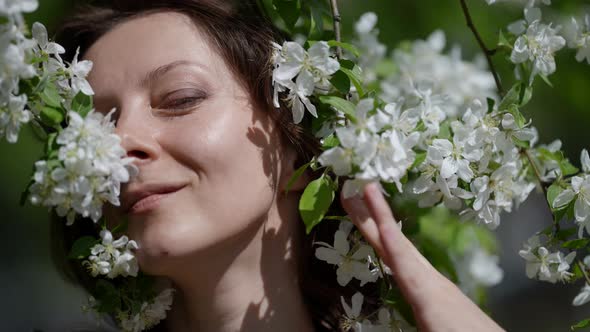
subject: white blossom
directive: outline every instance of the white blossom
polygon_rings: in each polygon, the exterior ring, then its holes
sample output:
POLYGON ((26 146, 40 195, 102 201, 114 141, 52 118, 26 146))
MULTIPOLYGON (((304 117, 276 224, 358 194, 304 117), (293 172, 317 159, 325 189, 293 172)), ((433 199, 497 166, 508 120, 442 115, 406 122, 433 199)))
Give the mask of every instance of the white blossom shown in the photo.
POLYGON ((439 109, 451 117, 460 117, 475 98, 485 104, 486 97, 497 98, 493 76, 486 68, 486 62, 484 56, 478 56, 472 63, 462 59, 461 51, 458 46, 453 47, 449 54, 444 54, 446 39, 442 31, 436 30, 425 40, 418 40, 411 45, 410 50, 396 49, 393 55, 393 61, 400 69, 394 72, 381 83, 382 97, 385 101, 390 102, 396 101, 401 97, 406 98, 410 104, 416 86, 430 86, 432 95, 445 96, 444 106, 439 109))
POLYGON ((361 323, 362 329, 363 332, 387 332, 394 331, 413 332, 417 331, 416 327, 412 326, 404 319, 400 313, 395 310, 391 310, 383 306, 378 312, 378 320, 375 324, 367 320, 363 320, 361 323))
POLYGON ((132 316, 126 312, 119 312, 117 317, 124 332, 140 332, 149 329, 157 324, 166 317, 166 311, 170 310, 173 300, 173 289, 165 289, 150 303, 144 302, 140 308, 140 312, 132 316))
POLYGON ((306 108, 313 116, 317 117, 316 108, 308 98, 317 90, 324 90, 326 93, 330 86, 329 80, 331 75, 340 69, 340 64, 335 58, 331 57, 330 48, 326 41, 317 42, 306 51, 301 45, 295 42, 286 42, 281 46, 274 43, 275 51, 275 55, 273 58, 275 68, 273 72, 274 100, 275 107, 280 107, 279 100, 279 93, 288 91, 289 95, 286 99, 293 112, 293 119, 294 123, 299 123, 302 119, 306 108))
POLYGON ((561 148, 562 144, 561 140, 558 139, 546 145, 541 145, 535 150, 537 153, 536 159, 540 162, 539 169, 541 176, 542 181, 551 182, 562 174, 559 162, 551 158, 547 158, 543 156, 540 152, 541 149, 543 149, 550 153, 554 153, 558 152, 561 148))
POLYGON ((342 325, 343 330, 352 330, 357 332, 361 332, 362 330, 361 318, 360 315, 364 298, 360 292, 356 292, 352 297, 350 306, 341 296, 341 303, 345 312, 344 319, 342 325))
POLYGON ((49 42, 48 35, 47 31, 44 25, 38 22, 35 22, 32 27, 32 34, 37 43, 39 50, 42 54, 52 55, 59 58, 59 54, 65 53, 65 49, 60 45, 54 42, 49 42))
POLYGON ((11 143, 16 143, 18 139, 18 135, 20 130, 21 125, 29 122, 32 116, 31 112, 26 109, 27 99, 26 95, 15 96, 11 95, 7 104, 4 108, 1 104, 0 107, 0 137, 5 136, 7 141, 11 143))
POLYGON ((12 15, 24 13, 29 13, 35 11, 38 7, 38 0, 0 0, 0 14, 7 15, 12 15))
MULTIPOLYGON (((573 176, 571 179, 571 188, 568 188, 560 192, 555 198, 553 202, 553 208, 561 208, 566 206, 573 200, 575 200, 574 209, 575 222, 579 225, 579 237, 582 238, 584 229, 590 233, 590 175, 585 174, 580 176, 573 176)), ((583 171, 587 173, 590 168, 590 159, 586 150, 584 150, 581 155, 583 171)))
POLYGON ((110 231, 106 230, 100 231, 101 243, 94 245, 91 249, 91 254, 88 259, 83 263, 88 269, 93 278, 99 275, 105 275, 110 279, 120 276, 137 276, 138 270, 138 265, 137 260, 132 251, 137 249, 138 247, 135 241, 129 240, 127 236, 123 236, 114 241, 110 231))
POLYGON ((576 306, 580 306, 590 302, 590 285, 586 282, 578 294, 575 297, 572 302, 572 305, 576 306))
POLYGON ((570 266, 577 252, 572 252, 565 256, 559 251, 551 253, 546 247, 542 246, 539 236, 535 235, 528 240, 523 249, 519 251, 519 255, 526 260, 526 273, 529 278, 537 278, 542 281, 546 281, 551 283, 555 283, 558 281, 568 281, 573 274, 569 272, 570 266))
POLYGON ((340 145, 324 152, 317 160, 324 166, 330 166, 337 175, 343 176, 347 175, 353 178, 346 181, 343 186, 343 197, 350 197, 360 192, 362 187, 367 183, 378 180, 396 184, 398 191, 402 192, 402 185, 401 180, 415 160, 415 153, 412 149, 419 143, 420 135, 417 131, 412 133, 410 128, 415 126, 419 118, 418 113, 413 110, 400 111, 395 104, 386 105, 385 109, 375 108, 374 99, 368 98, 359 101, 356 107, 356 121, 343 127, 339 127, 335 129, 340 145), (405 132, 411 132, 407 136, 405 132))
POLYGON ((114 125, 110 119, 110 114, 105 117, 101 113, 91 112, 84 118, 74 112, 69 112, 68 117, 69 125, 57 136, 56 143, 60 146, 57 159, 52 159, 47 162, 37 162, 33 185, 30 189, 32 203, 56 208, 57 215, 68 218, 68 225, 74 221, 76 213, 84 217, 91 217, 96 223, 102 215, 102 207, 104 203, 108 202, 114 205, 119 205, 120 184, 126 182, 136 173, 137 169, 131 164, 134 159, 126 157, 126 151, 120 144, 120 139, 114 132, 114 125))
POLYGON ((378 270, 370 268, 369 261, 369 257, 374 256, 373 250, 368 244, 360 244, 355 250, 351 250, 349 242, 347 238, 352 225, 349 223, 342 223, 340 227, 336 232, 334 236, 334 246, 322 242, 318 242, 321 246, 316 249, 315 256, 319 259, 331 264, 338 266, 336 273, 338 282, 341 286, 345 286, 354 278, 360 280, 362 286, 368 282, 375 282, 379 275, 378 270))
POLYGON ((64 68, 65 78, 58 81, 58 85, 65 91, 69 91, 72 96, 75 96, 80 91, 86 95, 90 96, 94 95, 94 91, 86 79, 93 66, 92 62, 88 60, 78 61, 79 52, 79 48, 78 48, 72 61, 68 66, 64 68))
POLYGON ((578 22, 575 18, 571 18, 574 36, 570 39, 568 43, 568 47, 578 50, 575 57, 577 61, 582 62, 585 60, 590 65, 590 15, 586 14, 584 18, 583 22, 578 22))
POLYGON ((369 83, 376 80, 377 76, 373 69, 384 59, 387 49, 385 45, 379 42, 378 37, 379 32, 376 26, 378 19, 377 15, 371 11, 363 14, 355 24, 355 28, 356 38, 353 42, 359 50, 360 56, 358 60, 360 68, 363 68, 364 83, 369 83))
POLYGON ((561 36, 557 35, 559 28, 553 28, 552 26, 541 23, 541 12, 539 8, 526 8, 525 13, 526 21, 519 21, 514 23, 509 26, 509 30, 513 33, 519 36, 515 42, 510 58, 513 63, 518 64, 528 61, 532 62, 533 67, 530 80, 531 84, 536 74, 549 75, 556 71, 556 66, 554 58, 554 53, 565 46, 565 39, 561 36))

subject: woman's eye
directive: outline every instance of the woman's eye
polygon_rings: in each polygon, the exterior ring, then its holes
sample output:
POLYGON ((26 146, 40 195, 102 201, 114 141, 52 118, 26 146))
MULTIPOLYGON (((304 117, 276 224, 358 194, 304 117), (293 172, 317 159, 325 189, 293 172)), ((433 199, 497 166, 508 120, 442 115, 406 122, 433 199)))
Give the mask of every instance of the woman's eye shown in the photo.
POLYGON ((180 98, 174 99, 173 100, 166 102, 165 101, 163 105, 164 107, 162 108, 173 109, 182 109, 194 106, 195 105, 203 99, 202 97, 184 97, 180 98))
POLYGON ((154 108, 155 113, 165 117, 170 116, 174 116, 187 114, 192 111, 192 109, 198 106, 208 96, 203 92, 190 90, 183 93, 178 93, 183 91, 183 90, 170 93, 162 97, 161 101, 155 109, 154 108))

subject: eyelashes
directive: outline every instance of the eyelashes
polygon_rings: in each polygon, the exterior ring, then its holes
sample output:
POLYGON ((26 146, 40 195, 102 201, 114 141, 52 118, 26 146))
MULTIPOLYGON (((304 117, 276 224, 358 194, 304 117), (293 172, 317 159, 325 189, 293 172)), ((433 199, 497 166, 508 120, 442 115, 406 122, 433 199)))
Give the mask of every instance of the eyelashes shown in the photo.
POLYGON ((197 97, 185 97, 174 99, 171 101, 167 101, 161 106, 157 108, 170 109, 183 109, 192 107, 203 100, 204 99, 201 95, 197 97))
POLYGON ((208 94, 203 91, 188 89, 175 91, 165 95, 162 99, 162 101, 157 107, 153 109, 156 115, 167 116, 182 115, 188 113, 198 106, 205 100, 208 98, 208 94))

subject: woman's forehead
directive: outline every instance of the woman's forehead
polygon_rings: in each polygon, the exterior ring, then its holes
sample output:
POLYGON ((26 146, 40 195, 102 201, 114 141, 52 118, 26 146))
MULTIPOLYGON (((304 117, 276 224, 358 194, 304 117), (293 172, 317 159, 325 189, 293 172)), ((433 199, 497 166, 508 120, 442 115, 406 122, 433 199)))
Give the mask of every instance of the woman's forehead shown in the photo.
POLYGON ((86 59, 93 61, 94 67, 89 79, 94 82, 101 81, 108 76, 109 80, 114 79, 113 75, 130 80, 139 81, 144 79, 150 73, 162 67, 173 63, 188 62, 200 67, 204 70, 208 70, 214 75, 219 75, 225 68, 223 61, 217 53, 213 51, 202 31, 192 22, 190 18, 180 13, 165 12, 151 14, 130 19, 116 26, 96 41, 85 54, 86 59))

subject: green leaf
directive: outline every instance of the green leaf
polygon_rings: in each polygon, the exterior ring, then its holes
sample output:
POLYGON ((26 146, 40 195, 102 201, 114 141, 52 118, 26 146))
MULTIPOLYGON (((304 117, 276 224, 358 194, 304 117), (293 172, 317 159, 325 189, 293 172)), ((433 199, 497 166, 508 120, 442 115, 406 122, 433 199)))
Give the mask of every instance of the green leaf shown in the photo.
MULTIPOLYGON (((113 235, 125 232, 127 231, 128 223, 129 221, 127 217, 124 217, 122 221, 117 224, 111 231, 111 232, 113 235)), ((106 219, 104 220, 105 224, 106 224, 106 219)))
POLYGON ((334 187, 330 178, 324 174, 319 178, 309 183, 302 195, 299 204, 299 208, 300 214, 305 225, 307 234, 309 234, 314 227, 321 222, 324 216, 333 202, 335 195, 334 187))
POLYGON ((354 104, 346 100, 339 97, 333 96, 318 96, 321 103, 331 106, 338 110, 343 112, 351 121, 356 122, 355 110, 356 108, 354 104))
POLYGON ((45 106, 41 108, 40 117, 42 121, 45 125, 46 125, 50 127, 59 127, 63 120, 64 120, 64 116, 61 110, 54 108, 46 106, 45 106))
POLYGON ((334 40, 330 40, 327 42, 330 47, 339 47, 348 51, 352 53, 357 59, 360 55, 360 54, 359 50, 353 45, 348 43, 341 42, 334 40))
POLYGON ((487 98, 487 103, 488 109, 487 107, 487 112, 490 113, 494 110, 495 102, 495 100, 491 98, 487 98))
POLYGON ((451 138, 451 130, 449 122, 443 122, 440 127, 439 132, 439 138, 443 139, 447 139, 452 141, 451 138))
MULTIPOLYGON (((36 181, 32 180, 30 180, 25 189, 21 194, 20 196, 19 203, 20 206, 24 206, 25 205, 27 200, 30 193, 30 186, 36 181)), ((34 173, 34 170, 33 171, 34 173)))
POLYGON ((325 138, 324 138, 323 142, 322 147, 324 150, 328 150, 329 149, 337 146, 340 144, 339 139, 333 134, 329 136, 325 138))
POLYGON ((571 326, 571 330, 573 331, 579 329, 585 328, 590 326, 590 317, 589 319, 585 319, 571 326))
POLYGON ((356 65, 353 70, 351 70, 346 68, 342 68, 339 70, 346 74, 355 87, 358 93, 361 98, 364 97, 365 94, 360 75, 360 70, 358 66, 357 67, 356 65), (354 69, 358 69, 355 71, 354 69))
POLYGON ((71 109, 75 112, 79 114, 83 117, 85 117, 93 108, 93 104, 92 97, 86 95, 81 92, 80 92, 73 98, 71 109))
POLYGON ((512 136, 511 138, 513 142, 517 147, 521 148, 526 149, 530 148, 530 143, 529 141, 525 141, 517 138, 518 137, 512 136))
POLYGON ((310 165, 311 161, 307 163, 298 168, 293 174, 289 180, 286 186, 285 193, 288 193, 293 184, 300 178, 310 165))
POLYGON ((555 234, 555 238, 556 238, 562 241, 565 241, 577 232, 577 228, 573 227, 574 228, 570 228, 562 229, 555 234))
POLYGON ((526 120, 525 118, 520 111, 518 106, 514 104, 513 104, 508 107, 508 112, 513 115, 516 124, 520 129, 524 128, 526 124, 526 120))
POLYGON ((517 105, 519 104, 521 83, 516 83, 506 94, 498 106, 498 111, 503 111, 508 110, 510 106, 515 104, 517 105))
POLYGON ((512 47, 511 43, 507 40, 502 31, 501 29, 499 33, 498 47, 505 47, 512 48, 512 47))
POLYGON ((583 272, 579 264, 573 264, 571 272, 573 273, 573 275, 570 279, 570 283, 571 281, 572 283, 580 279, 585 277, 583 272))
POLYGON ((47 136, 47 139, 45 148, 46 154, 50 154, 54 149, 54 145, 58 135, 57 133, 52 133, 47 136))
POLYGON ((532 98, 533 90, 532 86, 527 86, 529 85, 522 84, 521 90, 520 91, 519 106, 523 106, 527 104, 530 100, 532 98))
POLYGON ((538 74, 542 79, 549 87, 553 88, 553 85, 547 76, 543 74, 538 74))
POLYGON ((324 32, 324 21, 322 11, 322 9, 317 7, 315 1, 314 4, 310 4, 310 11, 312 23, 312 30, 310 33, 310 37, 313 36, 317 36, 315 37, 321 38, 324 32))
POLYGON ((103 279, 99 279, 96 284, 95 291, 94 295, 97 300, 98 304, 97 311, 104 313, 111 313, 121 308, 121 298, 119 293, 114 285, 110 282, 103 279))
POLYGON ((425 152, 418 152, 417 154, 416 152, 416 157, 414 161, 414 162, 410 168, 411 169, 412 169, 419 166, 423 163, 426 158, 427 153, 425 152))
POLYGON ((581 249, 587 247, 590 242, 590 239, 586 239, 582 238, 583 239, 576 239, 564 242, 561 247, 574 250, 581 249))
POLYGON ((90 251, 93 246, 98 243, 97 239, 91 236, 85 236, 80 238, 75 241, 69 254, 67 258, 74 259, 82 259, 90 256, 90 251))
POLYGON ((301 4, 299 0, 273 0, 273 3, 277 11, 286 24, 288 29, 292 30, 297 22, 300 16, 301 10, 301 4))
MULTIPOLYGON (((567 205, 566 206, 553 211, 554 221, 554 222, 558 223, 557 222, 561 221, 568 211, 568 209, 571 204, 571 203, 567 205)), ((575 201, 574 199, 572 202, 575 201)))
POLYGON ((569 160, 565 159, 561 161, 559 165, 563 176, 567 176, 577 174, 579 171, 579 169, 570 163, 569 160))
POLYGON ((332 77, 330 81, 331 84, 340 92, 345 95, 349 93, 350 91, 351 82, 347 74, 342 71, 344 70, 338 70, 332 77))
POLYGON ((44 142, 47 140, 47 133, 45 128, 36 120, 32 120, 30 123, 29 121, 30 127, 37 138, 44 142))
POLYGON ((45 105, 49 106, 53 108, 61 108, 62 96, 60 95, 58 90, 55 85, 51 84, 48 84, 40 95, 41 100, 45 103, 45 105))
POLYGON ((547 190, 547 200, 552 210, 553 210, 553 203, 556 197, 564 190, 561 186, 556 183, 553 183, 547 190))

